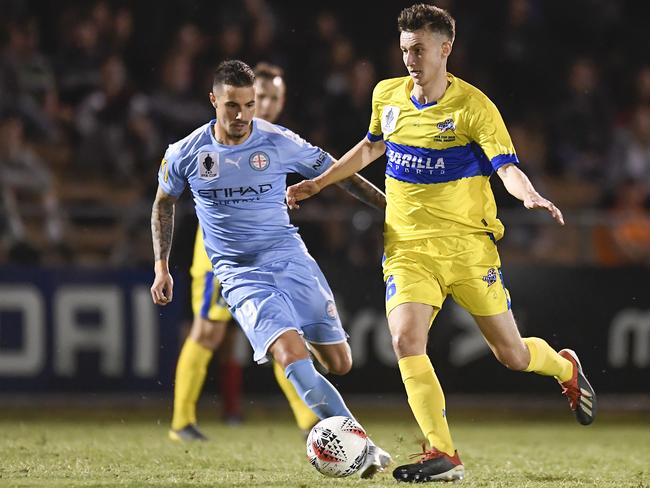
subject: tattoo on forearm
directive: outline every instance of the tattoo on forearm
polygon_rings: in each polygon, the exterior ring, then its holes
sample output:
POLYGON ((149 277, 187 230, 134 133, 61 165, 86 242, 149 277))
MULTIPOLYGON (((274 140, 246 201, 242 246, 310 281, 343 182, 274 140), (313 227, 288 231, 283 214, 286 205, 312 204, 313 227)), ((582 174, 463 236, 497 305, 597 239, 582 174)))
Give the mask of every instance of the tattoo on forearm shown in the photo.
POLYGON ((366 180, 358 175, 355 174, 339 182, 338 185, 353 196, 362 202, 378 209, 383 210, 386 206, 385 196, 376 187, 366 180))
POLYGON ((168 199, 157 197, 153 205, 151 219, 151 225, 154 256, 156 261, 161 259, 165 260, 169 258, 172 240, 174 223, 174 211, 175 207, 174 202, 168 199))

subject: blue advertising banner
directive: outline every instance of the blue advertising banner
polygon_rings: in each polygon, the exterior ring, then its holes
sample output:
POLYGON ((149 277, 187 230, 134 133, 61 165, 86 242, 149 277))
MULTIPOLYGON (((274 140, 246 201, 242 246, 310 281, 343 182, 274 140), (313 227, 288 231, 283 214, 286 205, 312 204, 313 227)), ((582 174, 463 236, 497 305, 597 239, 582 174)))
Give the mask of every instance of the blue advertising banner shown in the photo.
POLYGON ((46 269, 0 268, 0 391, 127 391, 157 389, 162 382, 170 385, 173 369, 168 366, 174 363, 177 353, 177 334, 182 301, 176 301, 164 308, 153 306, 149 290, 153 273, 128 270, 46 269))
MULTIPOLYGON (((59 270, 0 268, 0 392, 123 391, 170 391, 180 343, 181 324, 187 323, 188 313, 182 277, 177 272, 175 300, 167 308, 153 306, 149 292, 152 275, 148 271, 67 269, 59 270)), ((577 351, 594 387, 603 392, 650 393, 650 287, 645 270, 535 267, 510 267, 503 273, 511 294, 513 311, 523 336, 541 336, 557 349, 569 347, 577 351)), ((353 370, 345 377, 330 377, 345 393, 403 393, 384 313, 384 291, 379 270, 341 268, 321 262, 336 295, 338 311, 349 335, 354 362, 353 370)), ((547 390, 549 378, 509 371, 496 361, 470 316, 449 297, 430 331, 429 352, 446 392, 474 393, 487 392, 538 392, 547 390)), ((255 366, 242 333, 238 334, 235 353, 243 366, 247 393, 277 393, 277 387, 268 368, 255 366)), ((216 364, 212 364, 206 387, 214 390, 216 364)))

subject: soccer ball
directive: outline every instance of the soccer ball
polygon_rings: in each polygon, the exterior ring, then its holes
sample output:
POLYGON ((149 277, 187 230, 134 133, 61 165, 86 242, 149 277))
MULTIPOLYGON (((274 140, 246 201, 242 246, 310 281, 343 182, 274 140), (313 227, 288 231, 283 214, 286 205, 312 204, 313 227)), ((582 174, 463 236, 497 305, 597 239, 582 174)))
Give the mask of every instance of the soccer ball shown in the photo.
POLYGON ((322 474, 332 477, 345 477, 351 475, 359 470, 365 460, 368 448, 367 434, 361 425, 351 418, 343 416, 334 416, 322 420, 313 427, 307 439, 307 456, 310 463, 322 474))

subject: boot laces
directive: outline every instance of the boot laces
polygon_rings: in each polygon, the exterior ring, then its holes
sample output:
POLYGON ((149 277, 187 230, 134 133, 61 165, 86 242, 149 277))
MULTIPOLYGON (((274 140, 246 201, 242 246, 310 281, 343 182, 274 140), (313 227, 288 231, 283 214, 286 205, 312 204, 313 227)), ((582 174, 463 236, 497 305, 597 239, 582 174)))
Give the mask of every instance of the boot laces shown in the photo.
POLYGON ((422 446, 422 452, 416 453, 409 455, 410 459, 420 458, 419 462, 421 463, 429 460, 436 459, 441 457, 448 456, 444 452, 440 451, 434 447, 427 449, 425 443, 422 443, 421 448, 422 446))

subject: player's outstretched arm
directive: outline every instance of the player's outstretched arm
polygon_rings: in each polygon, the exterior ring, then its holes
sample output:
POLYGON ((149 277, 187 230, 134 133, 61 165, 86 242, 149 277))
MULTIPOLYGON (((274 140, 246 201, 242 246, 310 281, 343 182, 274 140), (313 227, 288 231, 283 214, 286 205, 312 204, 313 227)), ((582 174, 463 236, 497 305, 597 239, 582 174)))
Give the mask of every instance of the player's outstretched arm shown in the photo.
POLYGON ((497 173, 503 182, 505 187, 510 194, 522 201, 527 209, 532 209, 539 208, 547 210, 556 221, 564 226, 564 221, 562 213, 552 202, 544 198, 537 192, 528 178, 518 167, 513 164, 507 164, 497 169, 497 173))
POLYGON ((300 208, 297 202, 308 198, 318 193, 325 187, 349 177, 359 171, 382 155, 385 150, 385 145, 383 141, 372 142, 366 138, 364 138, 326 171, 317 177, 311 180, 305 180, 287 188, 286 199, 290 209, 300 208))
POLYGON ((354 173, 353 175, 337 183, 337 185, 362 202, 380 210, 386 209, 386 198, 383 192, 369 181, 360 175, 354 173))
POLYGON ((168 262, 170 253, 173 234, 175 204, 176 198, 167 194, 158 186, 156 197, 152 207, 151 222, 152 239, 153 245, 155 264, 154 266, 155 276, 151 291, 152 298, 154 303, 160 305, 165 305, 171 301, 173 297, 173 280, 169 270, 168 262))

